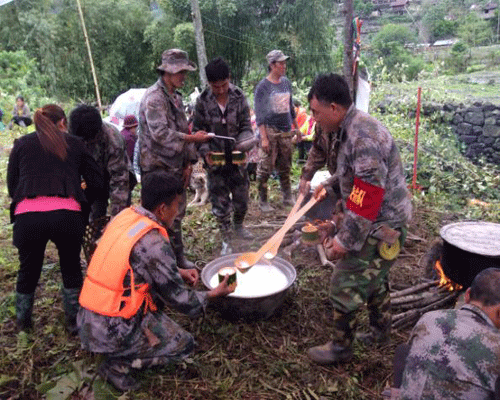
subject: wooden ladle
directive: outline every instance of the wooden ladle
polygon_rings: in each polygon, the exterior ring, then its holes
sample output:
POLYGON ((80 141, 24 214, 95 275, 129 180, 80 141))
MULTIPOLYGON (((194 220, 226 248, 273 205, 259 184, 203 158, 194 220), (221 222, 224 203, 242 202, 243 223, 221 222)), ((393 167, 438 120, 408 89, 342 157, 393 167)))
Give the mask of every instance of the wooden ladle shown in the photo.
POLYGON ((283 226, 256 252, 249 252, 241 254, 234 262, 235 267, 244 272, 254 265, 269 252, 272 258, 276 255, 278 248, 286 233, 311 207, 315 205, 317 201, 315 197, 312 197, 303 207, 296 211, 302 200, 299 195, 299 198, 292 209, 283 226))

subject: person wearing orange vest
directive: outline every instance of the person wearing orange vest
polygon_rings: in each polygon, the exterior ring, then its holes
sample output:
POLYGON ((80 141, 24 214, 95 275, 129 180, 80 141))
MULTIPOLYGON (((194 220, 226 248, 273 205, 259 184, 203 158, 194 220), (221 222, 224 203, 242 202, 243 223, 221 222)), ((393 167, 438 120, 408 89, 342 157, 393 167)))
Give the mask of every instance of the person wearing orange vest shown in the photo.
POLYGON ((308 153, 311 148, 315 130, 315 121, 313 117, 307 114, 306 109, 300 105, 300 103, 294 99, 295 110, 297 117, 297 123, 301 134, 299 140, 297 140, 296 144, 298 151, 298 163, 306 163, 308 153))
POLYGON ((214 289, 207 291, 196 291, 189 287, 198 284, 199 276, 196 269, 181 269, 177 267, 176 258, 169 241, 167 231, 177 215, 184 188, 181 180, 164 171, 157 171, 143 176, 141 195, 142 206, 128 207, 111 220, 99 242, 90 262, 80 296, 80 309, 77 319, 82 347, 92 352, 104 354, 105 359, 98 369, 99 375, 119 389, 124 391, 139 387, 133 375, 134 370, 159 365, 164 365, 186 358, 194 348, 194 337, 182 328, 161 311, 164 304, 190 316, 196 316, 203 312, 210 299, 231 293, 236 287, 227 285, 227 278, 214 289))

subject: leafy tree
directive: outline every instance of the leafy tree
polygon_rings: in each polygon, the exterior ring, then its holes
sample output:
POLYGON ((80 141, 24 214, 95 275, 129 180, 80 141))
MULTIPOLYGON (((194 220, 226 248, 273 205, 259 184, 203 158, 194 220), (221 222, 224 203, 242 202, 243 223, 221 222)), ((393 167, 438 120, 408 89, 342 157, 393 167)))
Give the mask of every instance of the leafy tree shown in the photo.
POLYGON ((493 32, 491 27, 486 21, 481 18, 475 13, 469 13, 461 19, 459 23, 458 34, 463 41, 470 46, 475 47, 479 45, 487 44, 491 40, 493 36, 493 32))
POLYGON ((355 14, 365 18, 370 16, 371 14, 374 10, 374 6, 372 1, 370 0, 354 0, 354 4, 353 5, 355 14))
POLYGON ((454 72, 457 73, 465 72, 471 58, 470 51, 469 47, 463 42, 459 41, 453 45, 450 52, 450 56, 445 60, 446 66, 448 68, 454 72))
POLYGON ((393 52, 402 53, 405 45, 414 44, 416 41, 416 35, 408 28, 406 26, 393 24, 387 24, 376 34, 372 42, 372 49, 381 56, 386 57, 399 57, 399 54, 393 54, 393 52))

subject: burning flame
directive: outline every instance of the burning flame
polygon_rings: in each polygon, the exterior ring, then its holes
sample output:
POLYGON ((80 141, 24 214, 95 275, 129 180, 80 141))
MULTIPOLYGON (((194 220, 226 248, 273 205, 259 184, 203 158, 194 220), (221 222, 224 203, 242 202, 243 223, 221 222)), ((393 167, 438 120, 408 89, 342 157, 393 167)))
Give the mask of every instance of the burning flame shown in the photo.
POLYGON ((462 289, 462 285, 460 285, 454 282, 447 277, 442 268, 441 264, 439 260, 437 260, 434 267, 439 276, 439 281, 438 286, 446 288, 449 291, 453 291, 460 290, 462 289))

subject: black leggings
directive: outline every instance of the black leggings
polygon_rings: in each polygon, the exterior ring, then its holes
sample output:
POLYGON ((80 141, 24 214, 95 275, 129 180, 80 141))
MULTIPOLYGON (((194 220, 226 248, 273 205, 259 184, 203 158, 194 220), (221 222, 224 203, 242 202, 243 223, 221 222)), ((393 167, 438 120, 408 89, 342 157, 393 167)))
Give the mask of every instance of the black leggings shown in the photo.
POLYGON ((84 218, 80 212, 65 210, 57 210, 46 212, 32 212, 16 215, 13 231, 13 243, 18 248, 20 265, 16 290, 20 293, 28 294, 34 292, 39 280, 42 268, 46 246, 49 240, 55 244, 58 250, 60 262, 60 266, 64 287, 69 289, 82 287, 83 280, 80 263, 80 253, 85 229, 84 218))

